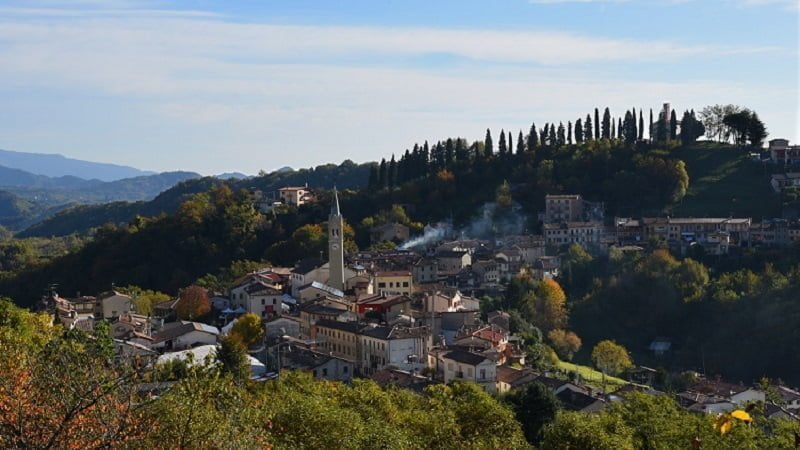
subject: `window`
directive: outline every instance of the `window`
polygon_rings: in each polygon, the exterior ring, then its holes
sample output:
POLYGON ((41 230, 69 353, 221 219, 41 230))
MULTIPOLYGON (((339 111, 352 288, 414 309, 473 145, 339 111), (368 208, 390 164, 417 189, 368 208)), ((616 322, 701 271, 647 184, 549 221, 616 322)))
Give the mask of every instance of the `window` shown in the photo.
POLYGON ((328 371, 327 368, 323 368, 322 371, 323 376, 327 376, 328 375, 328 371))
POLYGON ((261 303, 263 305, 265 305, 265 299, 262 298, 261 303))
POLYGON ((344 365, 346 366, 343 366, 343 373, 348 373, 348 366, 344 365))
POLYGON ((379 283, 378 284, 379 288, 384 288, 386 287, 386 283, 385 282, 381 282, 379 283))
POLYGON ((409 287, 409 283, 407 282, 403 282, 403 287, 409 287))
POLYGON ((486 379, 486 369, 480 369, 480 379, 486 379))

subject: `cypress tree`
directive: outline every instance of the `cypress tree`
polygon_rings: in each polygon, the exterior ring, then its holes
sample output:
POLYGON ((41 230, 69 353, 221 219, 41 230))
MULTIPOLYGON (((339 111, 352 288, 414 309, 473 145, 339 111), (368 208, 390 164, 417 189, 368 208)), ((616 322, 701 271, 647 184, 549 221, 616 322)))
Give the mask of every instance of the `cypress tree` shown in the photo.
POLYGON ((607 106, 604 111, 602 122, 602 139, 610 139, 611 135, 611 117, 610 112, 607 106))
POLYGON ((520 130, 518 135, 517 142, 517 155, 522 156, 525 152, 525 144, 522 130, 520 130))
POLYGON ((592 120, 590 114, 587 114, 586 119, 584 126, 584 140, 587 141, 591 141, 594 139, 593 134, 593 127, 592 120))
POLYGON ((389 164, 389 180, 388 182, 390 187, 396 186, 397 182, 397 165, 394 154, 392 154, 391 160, 389 164))
POLYGON ((648 133, 648 137, 651 142, 653 142, 654 125, 653 120, 653 111, 650 107, 649 126, 648 133))
POLYGON ((501 131, 498 144, 498 148, 499 158, 504 160, 507 149, 506 144, 506 139, 505 132, 502 128, 501 131))
POLYGON ((378 180, 379 182, 379 188, 383 189, 383 188, 387 187, 388 183, 387 164, 385 158, 383 158, 380 163, 378 180))
POLYGON ((676 113, 674 109, 672 109, 671 112, 669 131, 670 135, 670 140, 676 140, 677 138, 677 120, 676 113))
POLYGON ((616 137, 616 122, 612 117, 611 122, 610 140, 611 139, 615 139, 616 137))
POLYGON ((572 145, 573 141, 572 134, 572 122, 570 121, 568 121, 567 128, 567 143, 570 145, 572 145))
POLYGON ((594 115, 594 135, 593 133, 594 138, 598 140, 601 138, 600 129, 600 125, 599 112, 598 108, 595 108, 594 115))
POLYGON ((575 137, 576 143, 580 144, 581 143, 583 142, 583 126, 582 122, 580 118, 578 118, 575 123, 574 129, 575 133, 575 137))
POLYGON ((510 158, 514 152, 514 149, 512 136, 511 131, 507 132, 508 136, 507 139, 508 145, 506 157, 507 159, 511 159, 510 158))
POLYGON ((637 117, 635 108, 632 108, 631 119, 631 124, 630 129, 633 135, 629 138, 631 142, 635 142, 637 138, 638 129, 637 128, 637 122, 636 124, 637 117))
POLYGON ((486 158, 484 159, 489 159, 492 157, 493 153, 493 143, 490 130, 487 127, 486 135, 484 143, 484 154, 486 158))
POLYGON ((640 108, 639 115, 639 120, 638 139, 639 141, 643 141, 644 137, 644 123, 643 118, 642 111, 640 108))
POLYGON ((527 150, 533 153, 538 145, 538 132, 534 122, 532 124, 529 131, 528 137, 527 150))
POLYGON ((540 142, 542 147, 548 146, 550 144, 548 141, 549 124, 546 122, 544 127, 541 131, 540 138, 540 142))
POLYGON ((622 135, 624 131, 623 129, 622 118, 618 118, 616 131, 618 132, 616 134, 617 138, 622 139, 622 135))
MULTIPOLYGON (((550 126, 550 128, 548 136, 548 142, 550 146, 554 146, 557 145, 558 141, 556 134, 556 128, 554 124, 550 126)), ((560 129, 563 130, 563 124, 560 129)))
POLYGON ((447 167, 451 167, 455 161, 456 158, 455 153, 454 141, 450 138, 448 138, 445 145, 445 163, 447 167))

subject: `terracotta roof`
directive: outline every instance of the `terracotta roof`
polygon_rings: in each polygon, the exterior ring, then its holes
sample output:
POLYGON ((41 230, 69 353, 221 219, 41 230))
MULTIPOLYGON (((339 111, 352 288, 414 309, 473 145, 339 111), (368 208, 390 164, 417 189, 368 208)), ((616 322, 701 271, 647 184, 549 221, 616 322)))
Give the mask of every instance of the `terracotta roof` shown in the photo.
POLYGON ((536 377, 533 371, 529 369, 517 369, 506 366, 498 366, 496 370, 496 380, 512 385, 514 385, 527 377, 536 377))

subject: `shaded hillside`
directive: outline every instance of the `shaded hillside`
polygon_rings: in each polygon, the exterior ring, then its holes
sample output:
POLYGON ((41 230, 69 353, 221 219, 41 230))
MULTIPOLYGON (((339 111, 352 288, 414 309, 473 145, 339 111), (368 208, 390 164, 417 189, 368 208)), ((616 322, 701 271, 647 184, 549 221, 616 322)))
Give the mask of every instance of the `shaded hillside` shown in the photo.
POLYGON ((112 181, 126 178, 152 174, 152 172, 144 171, 132 167, 113 164, 93 162, 69 158, 59 154, 45 154, 21 152, 6 150, 0 150, 0 166, 19 169, 35 174, 56 177, 66 176, 85 177, 91 173, 90 177, 104 181, 112 181))
POLYGON ((74 207, 29 228, 20 233, 20 237, 36 237, 61 236, 76 233, 83 233, 107 223, 126 224, 137 216, 150 217, 165 213, 173 213, 179 205, 193 194, 206 191, 213 186, 226 184, 235 190, 244 189, 271 192, 285 186, 307 184, 311 187, 330 189, 335 185, 341 188, 360 188, 366 186, 371 164, 356 164, 351 161, 346 161, 339 165, 329 164, 314 168, 288 171, 282 170, 242 180, 225 180, 209 177, 182 182, 164 192, 151 201, 129 202, 116 202, 99 205, 83 205, 74 207))
POLYGON ((0 225, 9 229, 13 229, 20 225, 32 215, 37 209, 35 205, 11 193, 4 191, 0 191, 0 225))

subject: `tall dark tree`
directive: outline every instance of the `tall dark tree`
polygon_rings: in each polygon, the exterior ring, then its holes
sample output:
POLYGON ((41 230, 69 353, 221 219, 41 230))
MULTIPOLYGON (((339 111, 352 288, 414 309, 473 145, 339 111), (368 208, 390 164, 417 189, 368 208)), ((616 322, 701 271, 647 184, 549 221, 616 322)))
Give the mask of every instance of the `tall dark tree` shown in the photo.
MULTIPOLYGON (((553 123, 550 127, 548 135, 548 144, 551 146, 555 146, 558 144, 558 140, 556 130, 557 130, 554 124, 553 123)), ((562 131, 563 129, 563 124, 562 127, 562 131)))
POLYGON ((602 139, 610 139, 611 135, 611 117, 610 112, 607 106, 604 111, 602 122, 602 139))
POLYGON ((756 112, 752 112, 749 121, 747 135, 750 144, 755 147, 761 147, 768 134, 767 130, 763 122, 759 118, 756 112))
POLYGON ((527 151, 534 153, 538 144, 539 139, 538 132, 535 123, 532 124, 529 131, 527 142, 527 151))
POLYGON ((598 108, 595 108, 594 113, 594 135, 593 133, 594 139, 600 140, 599 139, 601 138, 600 129, 600 119, 599 112, 598 108))
POLYGON ((669 136, 670 140, 676 140, 677 138, 677 120, 676 113, 674 109, 671 110, 671 111, 669 127, 669 136))
POLYGON ((655 142, 661 143, 666 142, 669 136, 669 127, 667 121, 668 120, 663 111, 659 113, 658 120, 655 125, 655 142))
POLYGON ((543 129, 541 130, 540 135, 540 142, 543 148, 544 147, 548 146, 552 143, 549 142, 549 124, 546 122, 543 129))
POLYGON ((396 186, 397 182, 397 164, 393 153, 388 167, 388 178, 389 176, 388 183, 391 188, 392 187, 396 186))
POLYGON ((455 155, 456 161, 466 161, 468 158, 467 152, 466 143, 462 138, 457 138, 455 142, 455 155))
POLYGON ((508 136, 507 143, 508 141, 507 158, 511 156, 514 152, 514 148, 512 134, 510 130, 508 133, 507 131, 508 136))
POLYGON ((632 134, 630 142, 635 142, 637 139, 637 116, 635 108, 632 108, 631 115, 631 121, 630 130, 632 134))
POLYGON ((616 133, 617 138, 622 139, 623 129, 623 127, 622 118, 618 118, 617 122, 616 133))
POLYGON ((551 389, 538 382, 533 382, 520 389, 511 392, 505 399, 510 405, 518 421, 521 425, 526 438, 530 444, 538 445, 542 438, 542 431, 546 425, 553 421, 559 408, 559 403, 551 389))
POLYGON ((445 164, 447 167, 451 167, 455 161, 455 146, 452 138, 448 138, 445 145, 445 164))
POLYGON ((573 145, 572 122, 568 120, 567 129, 567 142, 569 145, 573 145))
POLYGON ((653 111, 651 107, 650 110, 649 120, 648 137, 651 142, 655 141, 654 140, 654 131, 655 133, 653 118, 653 111))
POLYGON ((381 161, 379 169, 379 175, 378 179, 380 188, 384 188, 388 186, 388 182, 387 163, 384 157, 381 161))
POLYGON ((561 123, 560 121, 558 128, 557 127, 556 146, 559 147, 563 147, 566 143, 566 133, 565 128, 562 121, 561 123))
POLYGON ((644 124, 643 117, 641 109, 640 108, 639 115, 639 120, 638 139, 639 141, 643 141, 644 137, 644 124))
POLYGON ((594 139, 593 130, 594 129, 591 117, 588 113, 586 119, 584 126, 584 140, 588 141, 592 141, 594 139))
POLYGON ((500 135, 498 143, 498 151, 499 157, 500 159, 504 159, 507 151, 506 140, 505 132, 502 128, 500 134, 500 135))
POLYGON ((705 134, 705 128, 702 122, 701 122, 695 118, 694 111, 685 111, 682 118, 679 138, 684 145, 687 145, 696 141, 696 139, 705 134))
POLYGON ((582 119, 578 118, 575 123, 574 129, 575 133, 575 139, 578 144, 582 143, 584 139, 584 135, 582 119))
POLYGON ((525 152, 525 143, 523 134, 522 130, 520 130, 518 135, 517 142, 517 152, 516 150, 517 155, 522 156, 525 152))
POLYGON ((486 134, 484 142, 484 152, 486 159, 490 159, 492 156, 494 152, 492 139, 490 129, 487 128, 486 134))

